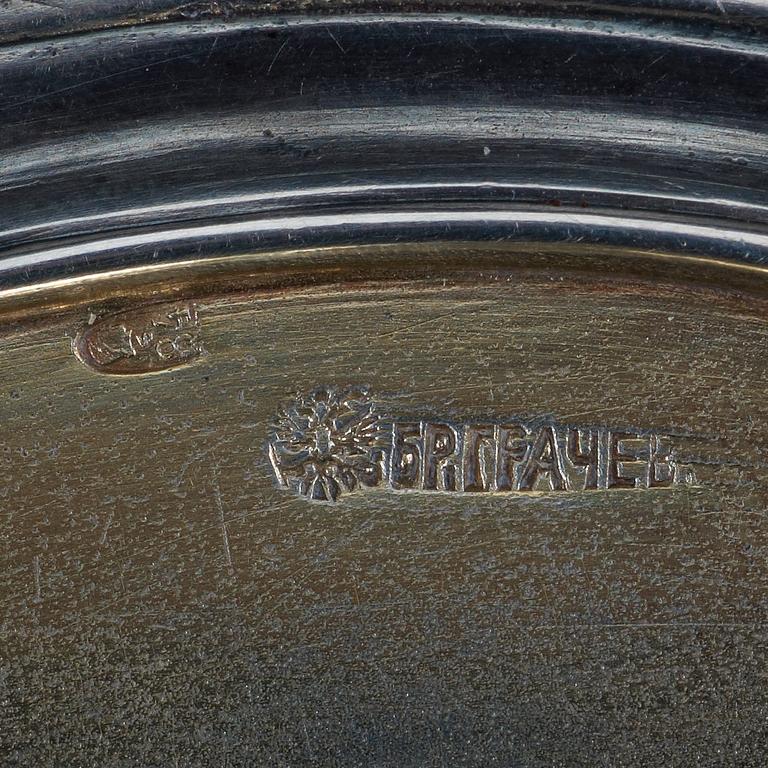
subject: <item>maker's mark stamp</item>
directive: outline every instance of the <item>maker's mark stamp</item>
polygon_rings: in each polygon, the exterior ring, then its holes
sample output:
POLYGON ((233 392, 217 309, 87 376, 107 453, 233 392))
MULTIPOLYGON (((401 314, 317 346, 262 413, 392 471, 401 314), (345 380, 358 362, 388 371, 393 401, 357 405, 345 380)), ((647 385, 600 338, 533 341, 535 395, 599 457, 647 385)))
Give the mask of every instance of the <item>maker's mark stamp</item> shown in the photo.
POLYGON ((677 462, 669 436, 638 430, 563 425, 540 419, 531 421, 505 420, 483 423, 457 423, 446 421, 401 419, 382 414, 366 390, 321 387, 283 407, 271 430, 268 452, 279 485, 315 501, 334 502, 344 493, 362 489, 388 489, 398 491, 467 493, 514 493, 666 488, 694 483, 691 468, 677 462))
POLYGON ((74 354, 86 365, 99 372, 110 374, 140 374, 160 371, 189 363, 202 353, 201 328, 197 308, 193 303, 179 303, 171 305, 153 306, 138 310, 130 310, 100 317, 92 317, 88 325, 78 334, 73 343, 74 354))

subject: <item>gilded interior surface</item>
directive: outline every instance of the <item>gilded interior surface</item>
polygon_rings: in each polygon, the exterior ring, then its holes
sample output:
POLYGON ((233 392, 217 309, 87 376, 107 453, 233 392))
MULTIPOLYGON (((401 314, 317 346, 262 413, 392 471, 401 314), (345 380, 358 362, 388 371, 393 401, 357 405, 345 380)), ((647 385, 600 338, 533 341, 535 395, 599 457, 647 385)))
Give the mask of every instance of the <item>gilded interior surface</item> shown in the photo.
POLYGON ((768 2, 751 0, 0 0, 0 620, 0 768, 692 768, 764 768, 768 763, 768 588, 766 336, 768 313, 768 2))
POLYGON ((336 747, 385 762, 409 739, 428 760, 430 738, 442 733, 441 749, 481 736, 506 759, 566 759, 561 743, 636 757, 647 742, 662 752, 679 738, 739 745, 760 737, 765 712, 766 504, 766 304, 756 279, 751 294, 713 283, 682 286, 674 280, 558 271, 546 264, 535 270, 489 268, 441 279, 327 280, 322 286, 258 285, 241 276, 226 290, 187 285, 160 296, 118 294, 106 283, 101 298, 49 309, 41 320, 9 313, 0 347, 2 369, 15 372, 2 386, 2 613, 7 641, 2 648, 7 710, 17 727, 42 744, 49 730, 51 755, 77 754, 83 738, 98 755, 100 732, 135 759, 152 749, 155 726, 181 755, 220 754, 233 742, 259 755, 299 754, 321 762, 336 747), (662 487, 552 488, 546 466, 531 493, 466 493, 439 487, 413 492, 359 487, 326 504, 281 487, 270 459, 270 436, 282 408, 317 388, 365 388, 384 412, 415 423, 498 424, 515 419, 667 436, 692 481, 662 487), (119 370, 90 365, 76 345, 86 329, 102 329, 102 364, 117 349, 119 370), (114 707, 109 692, 119 684, 136 692, 114 707), (302 729, 272 730, 276 711, 302 729), (176 366, 174 341, 192 328, 196 347, 185 336, 176 366))

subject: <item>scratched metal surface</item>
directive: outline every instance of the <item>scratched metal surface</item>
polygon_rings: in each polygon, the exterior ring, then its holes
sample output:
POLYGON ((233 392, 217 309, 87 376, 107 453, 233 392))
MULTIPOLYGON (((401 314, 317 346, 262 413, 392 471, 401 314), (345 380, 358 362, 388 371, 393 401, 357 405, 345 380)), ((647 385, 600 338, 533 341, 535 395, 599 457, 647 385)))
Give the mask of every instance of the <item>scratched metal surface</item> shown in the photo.
POLYGON ((631 247, 761 262, 765 257, 766 120, 768 64, 763 34, 752 29, 721 32, 707 22, 698 25, 604 20, 381 15, 193 22, 141 26, 2 47, 0 105, 2 283, 6 285, 95 269, 306 245, 438 238, 502 240, 512 236, 569 242, 581 238, 631 247))
POLYGON ((257 290, 199 301, 198 312, 204 352, 193 364, 150 376, 104 376, 72 355, 71 339, 88 319, 85 306, 49 318, 35 329, 6 333, 1 349, 3 369, 15 371, 4 390, 3 616, 3 727, 8 765, 492 764, 509 765, 760 765, 765 757, 766 567, 764 406, 766 299, 659 280, 615 280, 543 270, 469 270, 458 278, 403 283, 395 273, 379 283, 295 290, 257 290), (266 447, 271 425, 285 402, 320 385, 366 386, 385 410, 403 418, 469 423, 547 414, 563 424, 635 427, 671 435, 697 477, 689 487, 548 492, 546 472, 535 493, 398 492, 372 489, 346 493, 333 504, 313 502, 276 484, 266 447))
POLYGON ((544 16, 587 17, 615 22, 619 19, 652 20, 666 22, 706 22, 718 29, 763 27, 766 20, 766 6, 761 0, 615 0, 601 4, 590 0, 480 0, 470 3, 465 0, 381 0, 282 0, 266 3, 248 0, 70 0, 65 3, 58 0, 4 0, 0 5, 0 40, 32 39, 119 26, 196 19, 232 19, 245 16, 261 16, 297 13, 321 14, 336 13, 385 12, 411 13, 428 12, 478 13, 540 17, 544 16))
POLYGON ((68 3, 66 8, 13 1, 0 4, 0 457, 0 764, 12 766, 489 765, 518 766, 764 766, 768 757, 766 450, 766 324, 768 52, 760 6, 746 2, 524 3, 501 15, 425 15, 438 6, 382 7, 360 16, 264 16, 248 4, 68 3))

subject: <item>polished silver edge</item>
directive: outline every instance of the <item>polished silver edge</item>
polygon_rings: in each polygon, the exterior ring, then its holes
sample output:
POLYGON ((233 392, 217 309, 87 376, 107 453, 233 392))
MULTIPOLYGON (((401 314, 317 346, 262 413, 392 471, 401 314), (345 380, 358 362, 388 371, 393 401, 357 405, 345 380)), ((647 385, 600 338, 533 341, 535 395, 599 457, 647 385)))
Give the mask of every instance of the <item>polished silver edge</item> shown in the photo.
POLYGON ((378 15, 204 22, 108 31, 68 39, 59 51, 21 44, 0 50, 0 75, 6 73, 2 118, 12 134, 0 155, 0 288, 146 265, 180 263, 285 249, 404 242, 469 241, 591 244, 708 258, 758 266, 766 263, 768 157, 763 106, 747 98, 739 71, 768 73, 768 48, 755 37, 623 20, 608 26, 581 19, 378 15), (490 70, 478 73, 468 53, 456 85, 449 83, 426 105, 417 90, 428 72, 397 60, 390 66, 404 78, 402 90, 378 99, 374 71, 366 71, 366 49, 395 52, 400 39, 439 43, 443 34, 447 42, 466 39, 469 52, 490 43, 490 70), (243 81, 255 94, 237 105, 218 97, 222 82, 216 67, 227 37, 241 45, 257 77, 243 81), (341 94, 319 78, 309 98, 296 73, 317 40, 324 41, 329 69, 345 68, 341 94), (504 54, 518 43, 544 42, 552 70, 533 82, 528 72, 505 68, 504 54), (603 69, 573 70, 568 50, 584 50, 609 63, 623 50, 633 82, 624 96, 603 69), (195 88, 174 113, 146 110, 133 119, 135 95, 163 107, 162 74, 173 87, 191 75, 195 88), (664 83, 670 73, 699 78, 696 56, 712 68, 712 104, 698 83, 688 104, 679 84, 664 83), (562 84, 570 75, 581 89, 587 73, 597 76, 595 98, 563 101, 562 84), (97 92, 117 79, 135 87, 121 103, 120 89, 104 113, 97 92), (657 66, 667 56, 673 69, 646 76, 634 65, 657 66), (156 196, 145 179, 169 178, 168 192, 156 196), (285 108, 259 95, 270 90, 288 95, 285 108), (115 190, 104 197, 92 178, 104 178, 115 190), (633 103, 633 87, 649 90, 645 102, 633 103), (218 176, 193 177, 199 168, 212 168, 218 176), (732 100, 744 110, 726 111, 732 100), (459 105, 455 96, 472 95, 459 105))

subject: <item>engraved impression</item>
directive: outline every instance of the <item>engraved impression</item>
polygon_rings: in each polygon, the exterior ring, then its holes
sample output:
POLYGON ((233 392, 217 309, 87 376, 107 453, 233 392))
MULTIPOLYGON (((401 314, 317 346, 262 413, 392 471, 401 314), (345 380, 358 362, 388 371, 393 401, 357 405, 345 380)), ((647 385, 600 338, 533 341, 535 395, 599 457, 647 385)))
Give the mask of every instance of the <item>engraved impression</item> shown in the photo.
POLYGON ((203 353, 200 322, 196 306, 190 302, 171 305, 154 306, 139 310, 130 310, 101 317, 92 317, 88 325, 78 334, 73 343, 73 349, 79 360, 91 368, 102 373, 122 375, 141 374, 164 370, 189 363, 203 353))
POLYGON ((283 407, 271 431, 268 452, 279 485, 313 501, 334 502, 345 492, 378 488, 407 492, 514 493, 646 489, 664 489, 696 482, 690 468, 676 461, 670 437, 649 431, 563 425, 540 419, 528 421, 511 420, 494 423, 459 423, 430 420, 401 420, 383 416, 366 390, 321 387, 283 407))
POLYGON ((384 464, 383 448, 387 439, 386 430, 365 390, 352 390, 341 392, 334 388, 321 388, 283 408, 272 431, 269 454, 278 482, 283 486, 316 501, 335 501, 343 490, 352 491, 360 485, 370 487, 378 485, 382 480, 384 464))

